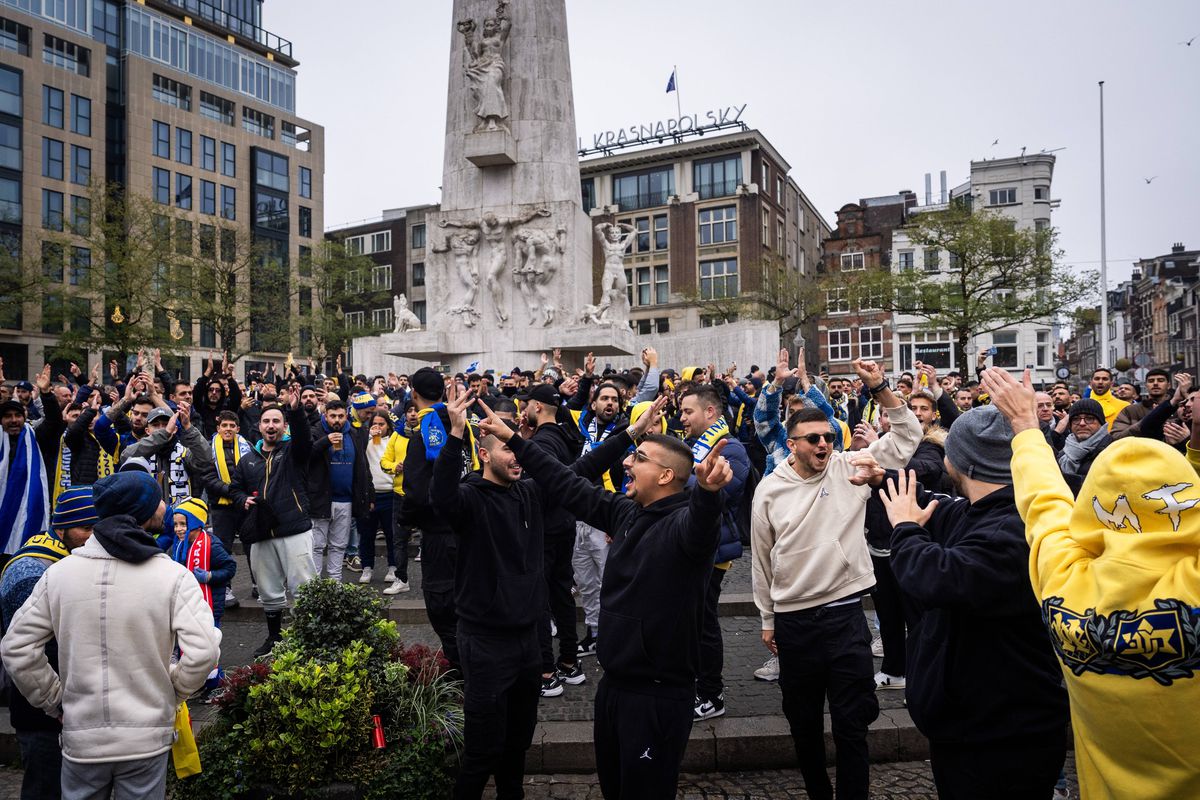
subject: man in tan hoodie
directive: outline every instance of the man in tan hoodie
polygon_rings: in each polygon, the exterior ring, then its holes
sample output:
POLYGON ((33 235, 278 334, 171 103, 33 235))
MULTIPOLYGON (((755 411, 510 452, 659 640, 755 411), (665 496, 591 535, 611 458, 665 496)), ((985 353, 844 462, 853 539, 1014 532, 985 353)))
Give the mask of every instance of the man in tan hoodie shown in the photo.
POLYGON ((764 644, 779 658, 783 710, 788 719, 809 797, 832 800, 833 790, 825 770, 823 708, 828 695, 836 754, 838 799, 867 798, 869 780, 867 728, 878 714, 870 636, 860 600, 876 583, 864 533, 866 504, 872 493, 868 482, 878 482, 883 468, 903 469, 921 441, 922 427, 904 401, 893 393, 879 364, 858 360, 853 365, 877 404, 890 415, 890 431, 860 452, 835 452, 829 425, 822 412, 809 408, 794 413, 786 423, 789 458, 761 481, 754 498, 752 514, 752 580, 755 602, 761 612, 764 644))

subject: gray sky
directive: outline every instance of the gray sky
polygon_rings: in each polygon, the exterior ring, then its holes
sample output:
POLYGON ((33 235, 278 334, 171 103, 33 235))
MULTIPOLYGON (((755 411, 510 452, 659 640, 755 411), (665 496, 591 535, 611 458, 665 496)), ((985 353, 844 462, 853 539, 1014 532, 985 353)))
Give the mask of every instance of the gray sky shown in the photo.
MULTIPOLYGON (((1068 263, 1098 269, 1100 259, 1098 81, 1105 80, 1109 285, 1128 276, 1132 259, 1167 253, 1175 240, 1200 248, 1200 37, 1189 47, 1178 43, 1200 34, 1200 3, 1190 0, 1147 2, 1012 0, 1006 3, 865 0, 852 5, 776 0, 606 0, 567 0, 576 113, 579 135, 675 117, 676 98, 663 90, 676 63, 684 114, 748 103, 743 120, 762 131, 792 166, 791 174, 832 225, 841 204, 910 188, 923 200, 923 173, 946 169, 951 187, 969 177, 969 160, 1059 148, 1052 194, 1063 202, 1053 216, 1068 263)), ((266 29, 292 40, 299 61, 298 112, 326 127, 326 226, 377 216, 382 209, 439 200, 449 48, 453 31, 450 0, 351 0, 332 6, 325 0, 268 0, 264 12, 266 29)))

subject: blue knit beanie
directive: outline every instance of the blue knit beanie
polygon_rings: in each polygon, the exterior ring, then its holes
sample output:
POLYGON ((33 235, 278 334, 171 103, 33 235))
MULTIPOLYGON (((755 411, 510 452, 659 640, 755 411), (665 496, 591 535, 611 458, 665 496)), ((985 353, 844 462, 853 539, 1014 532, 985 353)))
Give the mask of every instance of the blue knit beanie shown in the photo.
POLYGON ((51 521, 51 528, 61 530, 70 528, 94 525, 99 519, 94 505, 93 494, 93 487, 89 485, 81 485, 68 488, 62 491, 56 500, 51 521))
POLYGON ((95 507, 100 519, 126 514, 133 516, 139 525, 151 519, 162 501, 162 492, 158 484, 149 474, 136 470, 117 473, 103 478, 94 484, 93 489, 95 507))

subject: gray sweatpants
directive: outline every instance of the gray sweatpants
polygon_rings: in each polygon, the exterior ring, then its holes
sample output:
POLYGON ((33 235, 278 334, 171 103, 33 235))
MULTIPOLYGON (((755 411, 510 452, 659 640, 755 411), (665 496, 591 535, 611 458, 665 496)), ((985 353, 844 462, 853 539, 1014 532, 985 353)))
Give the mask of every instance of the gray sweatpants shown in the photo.
POLYGON ((257 542, 251 547, 250 556, 251 564, 260 594, 260 601, 265 611, 281 611, 287 607, 287 593, 289 589, 294 597, 300 586, 316 576, 312 555, 313 532, 309 530, 299 534, 257 542))
POLYGON ((600 593, 608 550, 606 533, 577 520, 577 534, 572 557, 575 583, 579 591, 585 614, 585 623, 595 631, 599 629, 600 593))
POLYGON ((73 762, 64 758, 62 764, 62 800, 109 800, 110 796, 115 800, 161 800, 165 797, 166 775, 170 750, 158 755, 136 760, 94 763, 73 762))
POLYGON ((333 502, 331 506, 331 517, 327 519, 313 519, 313 559, 316 575, 320 576, 323 565, 327 568, 327 577, 341 582, 344 559, 350 539, 352 516, 352 504, 348 502, 333 502), (328 560, 325 564, 325 553, 328 549, 328 560))

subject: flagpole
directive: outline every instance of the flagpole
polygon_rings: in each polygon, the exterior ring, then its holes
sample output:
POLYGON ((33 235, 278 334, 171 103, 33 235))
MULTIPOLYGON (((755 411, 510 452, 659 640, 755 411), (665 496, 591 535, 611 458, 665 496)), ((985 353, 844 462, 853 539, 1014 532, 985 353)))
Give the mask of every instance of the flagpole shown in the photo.
POLYGON ((677 65, 673 65, 673 74, 675 78, 674 86, 677 99, 677 119, 682 119, 681 103, 679 87, 679 82, 677 65))
POLYGON ((1100 330, 1098 338, 1100 343, 1097 364, 1111 367, 1107 360, 1108 356, 1108 347, 1107 270, 1106 247, 1105 182, 1104 116, 1104 81, 1099 81, 1100 137, 1100 252, 1101 256, 1100 277, 1101 288, 1100 305, 1100 330))

